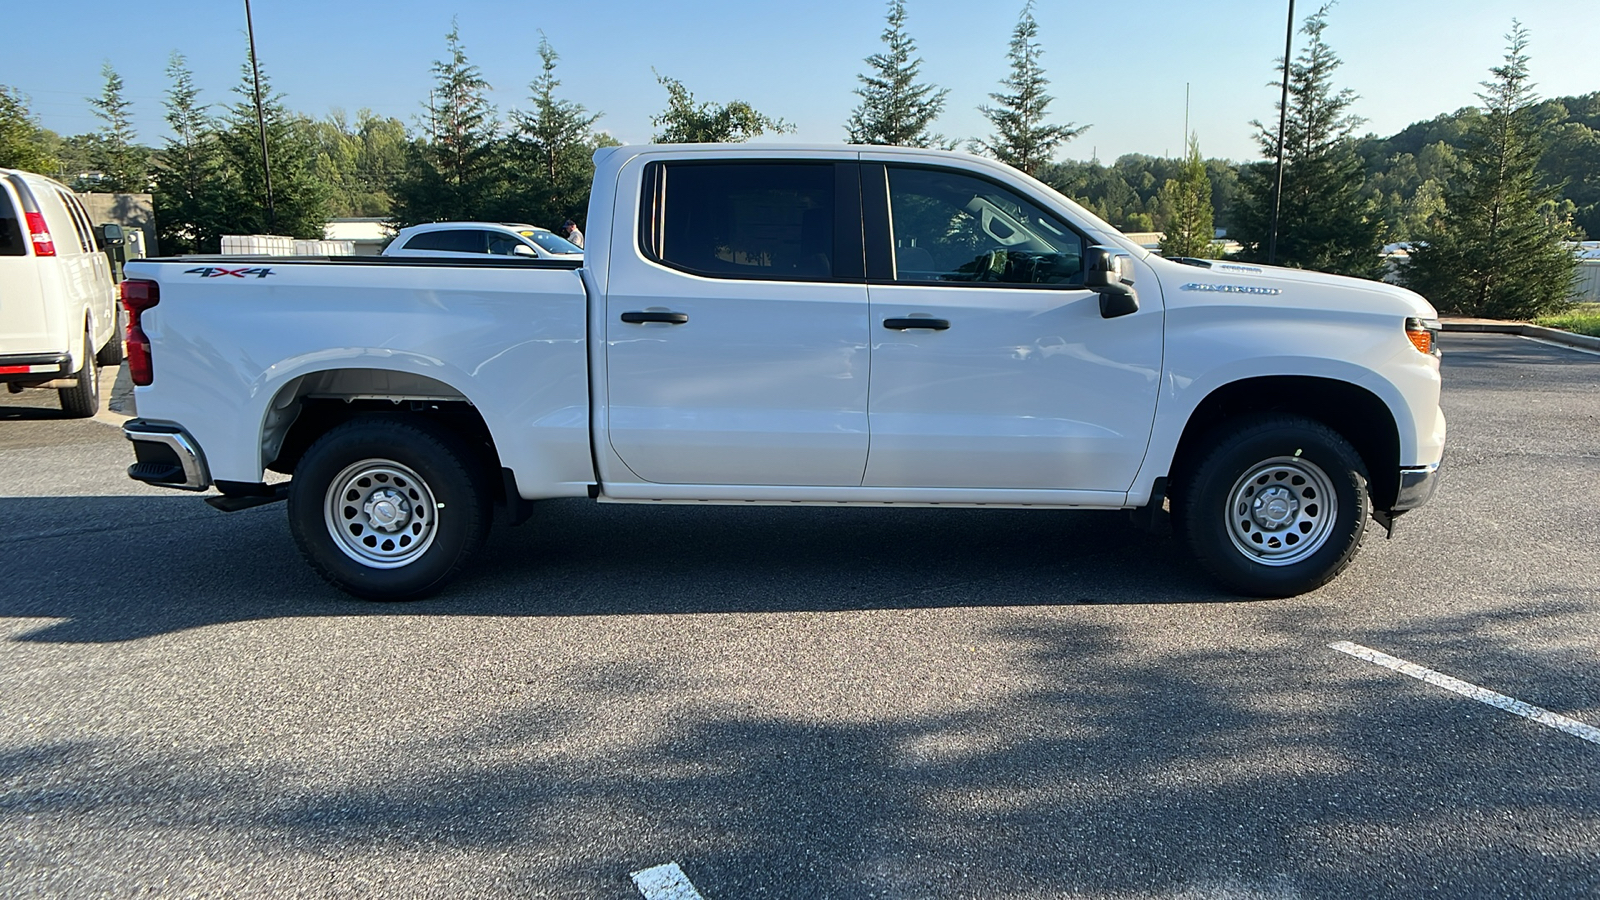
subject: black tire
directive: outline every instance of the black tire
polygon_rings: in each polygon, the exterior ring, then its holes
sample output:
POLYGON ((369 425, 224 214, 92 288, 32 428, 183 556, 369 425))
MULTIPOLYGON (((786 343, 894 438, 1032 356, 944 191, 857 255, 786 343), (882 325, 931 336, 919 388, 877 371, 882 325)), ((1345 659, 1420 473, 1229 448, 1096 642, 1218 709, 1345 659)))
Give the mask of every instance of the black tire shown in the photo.
POLYGON ((1222 585, 1245 596, 1286 597, 1308 592, 1332 580, 1354 560, 1365 531, 1368 508, 1367 475, 1361 458, 1342 436, 1318 422, 1288 414, 1245 418, 1214 431, 1193 470, 1182 479, 1174 520, 1198 560, 1222 585))
POLYGON ((58 389, 59 402, 63 411, 74 418, 89 418, 97 414, 100 406, 99 387, 99 368, 93 348, 92 334, 86 330, 83 343, 82 366, 74 376, 76 382, 72 387, 58 389))
POLYGON ((287 501, 290 529, 304 558, 328 582, 352 595, 373 600, 397 601, 419 599, 440 590, 456 576, 484 542, 493 508, 473 452, 454 436, 429 422, 387 417, 354 419, 333 429, 314 442, 297 465, 287 501))
POLYGON ((114 326, 113 333, 105 346, 100 349, 96 355, 96 362, 103 367, 114 367, 119 365, 123 362, 125 357, 123 339, 124 332, 122 308, 118 304, 114 317, 114 326))

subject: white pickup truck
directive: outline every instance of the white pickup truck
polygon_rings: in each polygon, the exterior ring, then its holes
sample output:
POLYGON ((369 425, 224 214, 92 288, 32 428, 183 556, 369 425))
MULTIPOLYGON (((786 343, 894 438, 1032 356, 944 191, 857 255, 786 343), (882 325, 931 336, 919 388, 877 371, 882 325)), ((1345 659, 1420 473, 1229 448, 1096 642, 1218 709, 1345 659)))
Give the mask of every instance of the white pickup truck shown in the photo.
POLYGON ((123 293, 138 417, 124 426, 136 452, 133 479, 187 490, 219 489, 218 508, 238 508, 287 497, 291 530, 307 561, 330 582, 362 598, 409 599, 437 591, 468 563, 500 505, 513 523, 538 499, 587 496, 603 502, 1132 509, 1147 522, 1167 512, 1206 570, 1237 593, 1281 597, 1317 588, 1354 559, 1370 513, 1382 526, 1430 498, 1445 444, 1435 310, 1418 295, 1383 283, 1224 262, 1160 259, 1044 184, 993 161, 957 153, 877 147, 667 145, 608 148, 597 152, 585 261, 392 258, 299 259, 193 258, 130 262, 123 293), (293 476, 269 486, 267 470, 293 476))

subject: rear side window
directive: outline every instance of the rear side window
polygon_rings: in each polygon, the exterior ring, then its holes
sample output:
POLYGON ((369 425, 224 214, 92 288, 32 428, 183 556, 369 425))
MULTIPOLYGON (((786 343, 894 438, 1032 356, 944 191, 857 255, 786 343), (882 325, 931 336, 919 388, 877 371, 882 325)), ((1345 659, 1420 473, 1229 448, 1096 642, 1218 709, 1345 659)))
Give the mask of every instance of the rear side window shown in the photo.
POLYGON ((654 179, 647 179, 645 254, 667 265, 696 274, 736 278, 817 280, 833 277, 835 173, 833 163, 657 163, 654 179))
POLYGON ((469 229, 449 229, 426 232, 410 238, 403 249, 453 252, 486 253, 485 231, 469 229))
POLYGON ((0 256, 26 256, 26 235, 22 218, 17 212, 16 207, 4 186, 0 183, 0 256))
POLYGON ((81 218, 72 197, 63 191, 57 190, 56 192, 70 220, 77 235, 80 251, 86 253, 91 252, 93 247, 93 239, 86 218, 81 218))

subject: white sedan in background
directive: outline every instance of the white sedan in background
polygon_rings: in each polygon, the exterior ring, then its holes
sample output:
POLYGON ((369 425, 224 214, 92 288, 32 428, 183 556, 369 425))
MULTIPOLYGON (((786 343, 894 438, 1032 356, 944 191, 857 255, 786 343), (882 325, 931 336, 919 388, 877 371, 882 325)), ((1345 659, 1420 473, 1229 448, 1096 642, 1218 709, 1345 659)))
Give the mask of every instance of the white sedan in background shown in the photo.
POLYGON ((440 222, 414 226, 401 230, 383 252, 385 256, 468 258, 489 255, 549 259, 583 259, 583 250, 547 229, 525 224, 477 222, 440 222))

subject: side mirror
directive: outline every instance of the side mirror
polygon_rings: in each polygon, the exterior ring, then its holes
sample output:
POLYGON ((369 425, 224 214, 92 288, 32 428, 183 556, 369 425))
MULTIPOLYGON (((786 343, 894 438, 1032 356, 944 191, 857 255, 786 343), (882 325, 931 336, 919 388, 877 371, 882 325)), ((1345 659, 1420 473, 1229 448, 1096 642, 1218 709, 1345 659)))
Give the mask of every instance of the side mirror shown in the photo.
POLYGON ((1101 314, 1103 318, 1113 318, 1134 313, 1140 308, 1134 285, 1131 259, 1127 254, 1110 247, 1100 246, 1090 246, 1086 254, 1084 283, 1085 287, 1099 294, 1101 314))
POLYGON ((512 255, 521 257, 538 258, 537 252, 527 245, 518 243, 512 246, 512 255))
POLYGON ((122 246, 125 242, 125 235, 121 225, 112 223, 97 225, 95 229, 102 246, 122 246))

